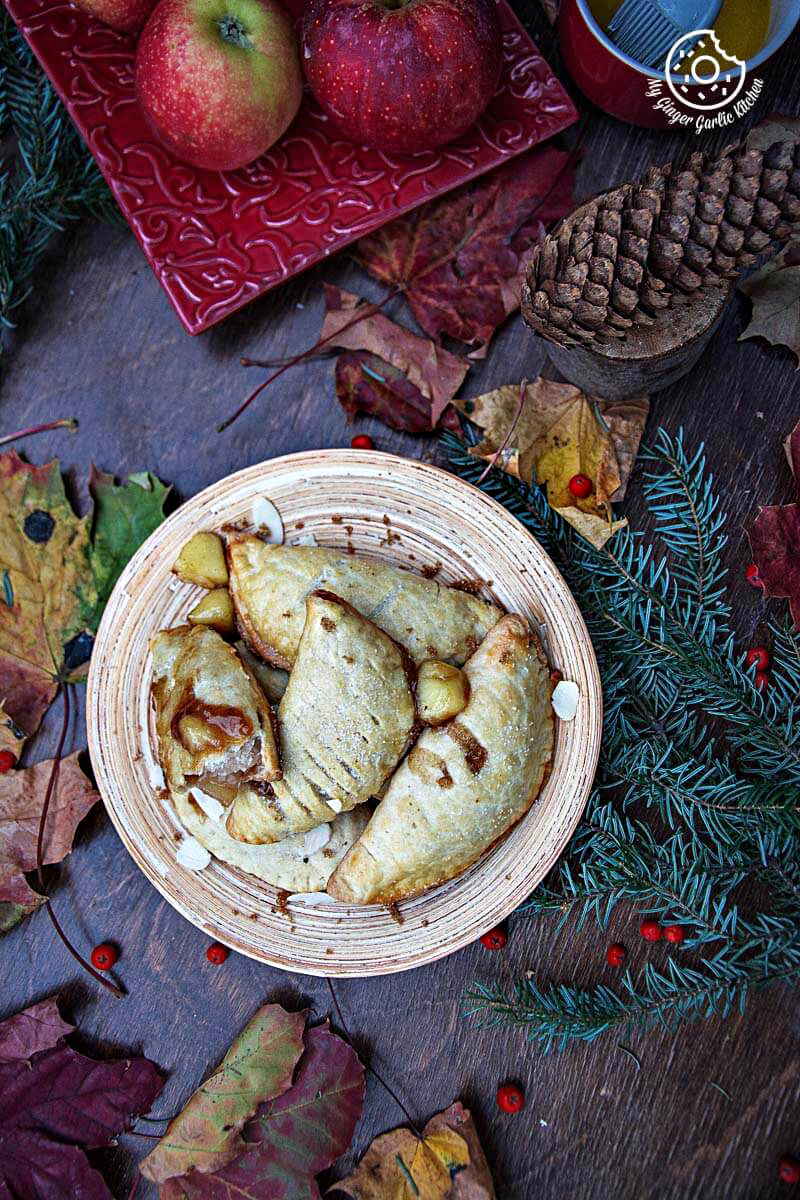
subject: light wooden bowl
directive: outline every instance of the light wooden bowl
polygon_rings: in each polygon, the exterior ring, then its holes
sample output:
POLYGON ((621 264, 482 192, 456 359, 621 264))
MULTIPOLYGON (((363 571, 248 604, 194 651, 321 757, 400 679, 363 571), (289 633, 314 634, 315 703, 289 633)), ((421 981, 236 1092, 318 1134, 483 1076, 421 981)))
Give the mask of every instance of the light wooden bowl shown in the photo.
POLYGON ((126 567, 107 605, 92 655, 87 701, 89 747, 97 781, 113 823, 131 855, 157 889, 183 915, 214 938, 251 957, 294 972, 345 977, 378 975, 412 968, 460 949, 506 917, 543 878, 566 844, 581 815, 594 775, 601 738, 602 696, 596 661, 585 625, 567 586, 541 547, 504 508, 468 484, 430 465, 376 452, 329 450, 291 455, 245 469, 213 485, 186 503, 157 529, 126 567), (148 642, 159 629, 181 623, 200 591, 178 581, 169 569, 191 534, 250 517, 252 502, 259 496, 269 496, 282 515, 289 544, 313 534, 320 545, 351 547, 359 554, 415 570, 440 563, 442 582, 480 578, 484 596, 544 627, 551 664, 580 686, 580 702, 575 720, 557 724, 553 772, 530 813, 507 837, 462 877, 401 905, 402 925, 381 907, 290 899, 287 912, 279 911, 276 889, 217 861, 198 873, 181 867, 175 858, 180 829, 171 805, 158 795, 149 704, 150 667, 148 642))

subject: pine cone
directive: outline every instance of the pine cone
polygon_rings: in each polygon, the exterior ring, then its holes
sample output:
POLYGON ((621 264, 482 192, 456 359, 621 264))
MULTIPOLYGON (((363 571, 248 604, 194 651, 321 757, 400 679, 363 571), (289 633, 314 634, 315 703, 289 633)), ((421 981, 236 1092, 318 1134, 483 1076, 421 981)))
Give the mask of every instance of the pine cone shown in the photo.
POLYGON ((784 242, 800 230, 800 136, 761 150, 742 144, 729 148, 716 160, 696 151, 682 170, 669 165, 651 168, 641 182, 626 184, 592 199, 569 215, 535 250, 522 291, 522 312, 529 326, 549 339, 567 346, 623 338, 633 325, 650 324, 681 295, 687 297, 735 278, 742 269, 751 265, 771 243, 784 242))

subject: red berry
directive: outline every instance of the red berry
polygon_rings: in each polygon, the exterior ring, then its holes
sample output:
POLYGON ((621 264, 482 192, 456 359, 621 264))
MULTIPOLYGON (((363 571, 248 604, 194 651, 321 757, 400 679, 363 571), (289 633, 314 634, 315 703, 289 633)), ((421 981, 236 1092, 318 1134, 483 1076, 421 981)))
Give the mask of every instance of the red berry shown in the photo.
POLYGON ((98 971, 106 971, 112 969, 118 959, 119 955, 118 951, 115 946, 109 943, 102 943, 93 948, 91 955, 91 963, 98 971))
POLYGON ((793 1157, 788 1155, 783 1155, 779 1161, 778 1173, 780 1180, 789 1184, 797 1185, 800 1181, 800 1161, 793 1157))
POLYGON ((355 449, 372 450, 376 447, 373 440, 369 435, 361 434, 353 437, 351 443, 351 448, 355 449))
POLYGON ((627 952, 624 946, 619 943, 615 943, 608 947, 606 954, 607 962, 614 967, 621 967, 627 958, 627 952))
POLYGON ((663 933, 666 940, 671 943, 677 945, 682 943, 685 936, 685 932, 682 926, 675 924, 665 926, 663 933))
POLYGON ((747 653, 745 659, 745 666, 748 668, 756 664, 758 670, 763 672, 769 667, 770 661, 770 656, 767 650, 762 647, 753 647, 747 653))
POLYGON ((507 933, 500 927, 495 927, 481 936, 480 940, 484 947, 489 950, 498 950, 504 948, 507 943, 507 933))
POLYGON ((762 588, 763 585, 757 565, 753 562, 748 565, 745 571, 745 576, 748 583, 757 588, 762 588))
POLYGON ((769 676, 765 671, 757 670, 755 677, 755 685, 759 691, 765 690, 769 685, 769 676))
POLYGON ((518 1112, 524 1107, 525 1099, 523 1090, 514 1084, 505 1084, 498 1089, 497 1096, 497 1102, 500 1109, 504 1112, 512 1114, 518 1112))
POLYGON ((220 943, 214 942, 207 948, 206 955, 208 961, 214 965, 220 965, 225 962, 229 954, 229 949, 220 943))
POLYGON ((651 942, 655 942, 661 939, 662 931, 660 924, 654 919, 647 919, 642 922, 640 926, 640 932, 642 937, 646 940, 651 942))
POLYGON ((568 483, 568 488, 571 493, 578 498, 585 498, 589 496, 593 487, 591 479, 583 473, 578 473, 571 477, 568 483))
POLYGON ((14 766, 16 759, 14 754, 10 751, 5 750, 0 752, 0 774, 7 773, 14 766))

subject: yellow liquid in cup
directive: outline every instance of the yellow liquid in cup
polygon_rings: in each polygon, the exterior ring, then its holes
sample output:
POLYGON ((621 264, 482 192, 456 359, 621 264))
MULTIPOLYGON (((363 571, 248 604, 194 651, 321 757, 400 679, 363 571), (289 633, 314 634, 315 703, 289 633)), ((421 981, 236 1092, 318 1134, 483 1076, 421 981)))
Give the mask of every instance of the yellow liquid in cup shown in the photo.
MULTIPOLYGON (((770 16, 771 0, 725 0, 713 28, 722 47, 728 53, 747 62, 759 52, 766 42, 770 16)), ((615 12, 620 6, 621 0, 589 0, 589 6, 597 22, 605 30, 615 12)))

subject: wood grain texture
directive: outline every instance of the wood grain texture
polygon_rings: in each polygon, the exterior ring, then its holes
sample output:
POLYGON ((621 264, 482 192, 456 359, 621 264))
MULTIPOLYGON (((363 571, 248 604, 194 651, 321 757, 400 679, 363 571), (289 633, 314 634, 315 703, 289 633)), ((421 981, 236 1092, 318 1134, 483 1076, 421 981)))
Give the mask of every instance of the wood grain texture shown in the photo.
POLYGON ((150 536, 125 569, 107 605, 92 655, 87 698, 88 743, 98 786, 123 842, 150 881, 176 908, 211 936, 262 962, 307 974, 349 977, 389 974, 430 962, 476 940, 520 905, 557 859, 580 818, 594 777, 602 727, 602 697, 595 655, 579 609, 560 575, 537 543, 504 508, 478 490, 436 467, 376 452, 327 450, 287 456, 232 474, 187 502, 150 536), (188 871, 175 859, 180 830, 172 804, 157 797, 153 782, 155 736, 149 698, 152 668, 148 645, 159 630, 183 623, 201 589, 177 581, 170 571, 182 547, 194 533, 252 521, 253 503, 265 495, 278 507, 289 543, 311 535, 321 545, 411 570, 433 569, 442 585, 471 579, 481 586, 481 597, 525 618, 542 634, 551 665, 579 686, 580 700, 574 721, 557 721, 552 770, 532 809, 501 843, 464 875, 401 905, 402 924, 380 905, 351 905, 298 899, 281 908, 276 888, 217 861, 201 872, 188 871))
MULTIPOLYGON (((743 1015, 696 1024, 674 1036, 661 1029, 623 1039, 641 1058, 641 1071, 618 1049, 616 1036, 545 1057, 518 1032, 503 1028, 476 1030, 460 1016, 461 996, 472 980, 509 979, 530 968, 541 980, 615 981, 603 955, 613 939, 627 943, 634 971, 647 959, 664 964, 667 951, 642 944, 630 909, 618 909, 607 933, 524 918, 513 919, 506 951, 491 955, 478 944, 402 976, 336 982, 344 1017, 362 1054, 390 1081, 415 1118, 423 1119, 459 1095, 474 1110, 502 1200, 778 1200, 789 1193, 775 1178, 778 1155, 800 1147, 800 1023, 796 993, 781 986, 753 999, 743 1015), (523 1114, 512 1119, 497 1112, 493 1093, 508 1078, 524 1083, 529 1101, 523 1114)), ((6 431, 65 414, 81 417, 80 434, 44 436, 19 445, 36 462, 59 453, 80 499, 90 460, 121 473, 150 467, 187 497, 235 470, 278 454, 349 443, 352 432, 334 399, 331 361, 318 360, 287 374, 223 436, 214 429, 259 377, 237 365, 240 354, 278 358, 312 343, 322 323, 322 279, 375 299, 382 294, 344 256, 296 281, 197 340, 183 334, 129 233, 89 223, 58 244, 42 274, 48 286, 29 307, 0 382, 0 429, 6 431)), ((119 971, 130 996, 118 1002, 87 981, 63 952, 42 911, 0 941, 3 1015, 61 988, 67 1014, 80 1022, 84 1047, 147 1053, 170 1074, 157 1112, 172 1114, 264 999, 309 1005, 320 1016, 333 1012, 326 981, 290 975, 233 954, 221 969, 206 964, 207 939, 160 898, 128 856, 108 820, 98 811, 80 829, 75 852, 57 874, 54 903, 70 935, 84 948, 111 937, 122 947, 119 971)), ((654 400, 648 430, 684 428, 690 445, 703 441, 729 520, 730 595, 742 648, 757 643, 766 607, 742 575, 749 556, 745 531, 760 504, 787 501, 793 488, 780 441, 800 417, 800 380, 791 354, 758 341, 738 343, 750 306, 737 295, 695 370, 654 400)), ((694 137, 630 129, 577 100, 586 113, 577 194, 582 199, 695 147, 694 137)), ((496 337, 488 359, 472 367, 465 389, 470 396, 542 371, 547 350, 516 317, 496 337)), ((751 118, 800 110, 797 37, 764 73, 765 89, 751 118)), ((344 1173, 374 1135, 404 1120, 393 1101, 372 1077, 352 1153, 337 1168, 344 1173)), ((117 1197, 125 1198, 149 1140, 125 1136, 119 1147, 97 1155, 117 1197)), ((382 449, 430 459, 432 443, 393 433, 375 421, 358 422, 382 449)), ((518 8, 553 65, 559 68, 554 35, 534 2, 518 8)), ((636 528, 642 521, 641 470, 635 471, 624 509, 636 528)), ((36 758, 53 752, 58 710, 31 751, 36 758)), ((719 150, 743 125, 709 136, 708 147, 719 150)), ((82 718, 75 718, 70 745, 85 745, 82 718)), ((155 1188, 141 1184, 136 1200, 156 1200, 155 1188)), ((409 321, 399 300, 388 311, 409 321)))

